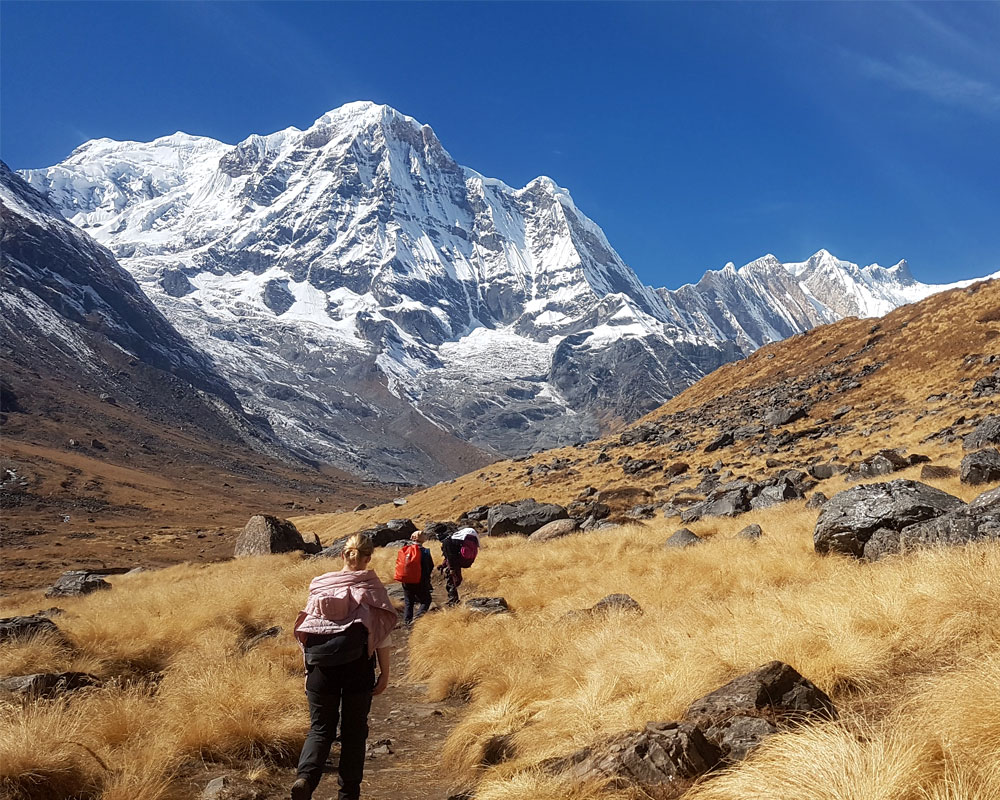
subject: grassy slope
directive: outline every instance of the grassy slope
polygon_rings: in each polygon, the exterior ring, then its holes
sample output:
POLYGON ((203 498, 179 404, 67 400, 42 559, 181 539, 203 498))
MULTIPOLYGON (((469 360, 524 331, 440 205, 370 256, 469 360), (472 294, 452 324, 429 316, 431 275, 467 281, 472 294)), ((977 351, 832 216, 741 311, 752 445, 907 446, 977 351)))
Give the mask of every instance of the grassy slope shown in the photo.
MULTIPOLYGON (((785 659, 831 694, 843 713, 842 722, 776 737, 746 764, 696 789, 697 798, 889 798, 901 800, 1000 797, 995 755, 1000 751, 1000 550, 987 546, 923 553, 870 565, 812 553, 811 533, 816 514, 798 502, 732 519, 708 519, 690 526, 709 541, 693 550, 667 551, 660 546, 677 524, 672 519, 538 544, 516 539, 488 540, 468 578, 478 594, 503 594, 517 614, 483 619, 455 610, 424 618, 411 637, 411 670, 437 697, 457 692, 469 698, 467 716, 446 745, 445 762, 461 782, 479 781, 478 799, 597 797, 595 787, 569 787, 536 771, 538 762, 612 732, 678 716, 692 699, 770 658, 785 659), (645 614, 565 624, 561 615, 617 590, 632 594, 645 614), (513 735, 515 758, 488 771, 479 766, 484 743, 495 734, 513 735), (766 535, 755 544, 733 538, 735 531, 758 521, 766 535)), ((104 689, 30 706, 0 700, 0 792, 16 798, 48 798, 74 791, 105 799, 181 797, 174 775, 192 757, 225 761, 288 760, 306 732, 298 654, 289 636, 271 639, 244 655, 237 645, 246 635, 274 624, 289 626, 317 566, 290 555, 198 567, 185 566, 115 579, 114 591, 60 603, 67 612, 57 620, 76 643, 72 650, 47 639, 0 647, 0 675, 69 668, 90 671, 111 681, 104 689)), ((883 338, 855 358, 854 370, 868 358, 887 361, 861 388, 816 405, 809 425, 845 401, 855 407, 854 431, 833 442, 808 440, 785 460, 858 447, 868 452, 888 444, 912 447, 962 413, 981 413, 989 403, 968 398, 966 391, 986 367, 966 367, 966 356, 998 350, 1000 284, 952 294, 894 312, 871 334, 872 322, 850 320, 768 348, 746 361, 720 370, 671 402, 657 416, 704 409, 705 422, 687 435, 704 443, 720 423, 717 400, 802 372, 821 351, 859 352, 881 331, 883 338), (925 408, 927 394, 958 390, 951 400, 925 408), (888 407, 895 413, 887 420, 874 416, 888 407), (934 361, 916 357, 936 349, 934 361)), ((599 444, 496 465, 412 496, 405 507, 303 519, 300 526, 331 536, 403 513, 418 520, 451 519, 470 506, 528 495, 567 502, 583 487, 662 483, 662 478, 626 479, 614 464, 592 465, 599 444), (525 487, 525 469, 560 455, 584 460, 525 487)), ((749 458, 736 447, 682 456, 694 467, 718 460, 751 474, 763 471, 763 456, 749 458)), ((0 615, 32 612, 51 604, 37 593, 23 593, 4 602, 0 615)), ((940 463, 958 464, 958 442, 919 448, 940 463)), ((611 451, 665 460, 677 456, 642 446, 611 451)), ((949 480, 934 484, 968 499, 976 493, 949 480)), ((393 553, 378 553, 376 568, 387 579, 393 553)), ((844 483, 835 478, 820 485, 829 495, 844 483)))

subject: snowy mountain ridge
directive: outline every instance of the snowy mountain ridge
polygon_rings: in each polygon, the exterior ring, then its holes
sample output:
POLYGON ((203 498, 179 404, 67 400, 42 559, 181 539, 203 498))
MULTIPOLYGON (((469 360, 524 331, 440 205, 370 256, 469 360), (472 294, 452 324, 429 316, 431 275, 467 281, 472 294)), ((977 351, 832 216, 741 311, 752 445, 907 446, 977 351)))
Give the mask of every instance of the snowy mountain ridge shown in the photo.
POLYGON ((542 176, 519 190, 455 163, 429 127, 388 107, 358 101, 326 113, 305 130, 291 128, 231 145, 181 132, 146 143, 93 139, 56 166, 21 173, 70 220, 110 249, 179 331, 214 360, 247 407, 265 415, 287 441, 339 466, 388 478, 422 481, 447 477, 476 455, 441 460, 441 437, 471 443, 483 459, 593 437, 614 420, 630 420, 655 407, 711 370, 764 344, 850 314, 876 315, 944 288, 915 282, 903 262, 891 268, 856 266, 821 250, 805 262, 784 265, 770 255, 737 269, 731 264, 674 291, 647 287, 619 257, 600 228, 577 208, 568 191, 542 176))

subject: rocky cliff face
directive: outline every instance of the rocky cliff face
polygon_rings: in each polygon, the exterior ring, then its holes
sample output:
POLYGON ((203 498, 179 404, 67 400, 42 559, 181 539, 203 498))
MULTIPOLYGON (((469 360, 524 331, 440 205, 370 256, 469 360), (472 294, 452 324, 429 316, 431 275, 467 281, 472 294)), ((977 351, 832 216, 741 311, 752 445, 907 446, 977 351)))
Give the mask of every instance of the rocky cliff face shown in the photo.
POLYGON ((62 164, 24 174, 68 218, 111 249, 159 307, 193 345, 210 355, 246 405, 267 417, 283 440, 337 466, 390 479, 427 482, 468 470, 499 453, 513 455, 597 435, 608 423, 648 412, 707 372, 764 344, 850 313, 871 313, 873 291, 889 306, 935 290, 909 279, 904 267, 860 269, 821 251, 807 263, 785 266, 770 256, 737 270, 731 265, 675 292, 646 287, 613 249, 599 227, 576 207, 568 192, 543 176, 518 190, 455 163, 430 128, 385 106, 354 102, 320 117, 308 130, 288 129, 232 145, 180 133, 147 143, 95 140, 82 145, 62 164))

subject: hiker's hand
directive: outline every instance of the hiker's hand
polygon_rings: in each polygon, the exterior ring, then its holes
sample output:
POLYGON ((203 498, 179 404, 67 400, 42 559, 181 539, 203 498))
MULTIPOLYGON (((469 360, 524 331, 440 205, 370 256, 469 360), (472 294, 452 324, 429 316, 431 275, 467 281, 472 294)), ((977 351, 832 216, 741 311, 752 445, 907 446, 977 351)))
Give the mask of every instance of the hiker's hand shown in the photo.
POLYGON ((373 689, 373 696, 378 695, 385 691, 388 685, 388 679, 389 677, 387 672, 383 670, 379 675, 376 683, 373 689))

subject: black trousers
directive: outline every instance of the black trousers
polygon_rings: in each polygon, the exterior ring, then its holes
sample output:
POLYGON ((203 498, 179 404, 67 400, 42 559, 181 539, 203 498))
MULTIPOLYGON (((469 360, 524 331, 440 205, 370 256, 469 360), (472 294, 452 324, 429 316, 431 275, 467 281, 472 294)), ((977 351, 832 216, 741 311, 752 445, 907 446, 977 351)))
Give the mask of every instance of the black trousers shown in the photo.
POLYGON ((410 624, 416 618, 418 618, 429 610, 432 600, 432 594, 430 585, 424 584, 402 584, 404 595, 404 624, 410 624), (414 607, 418 602, 421 606, 414 616, 414 607))
POLYGON ((336 736, 338 719, 340 723, 341 754, 338 769, 340 789, 338 795, 339 800, 357 800, 360 796, 364 768, 366 739, 368 735, 368 719, 375 680, 374 659, 366 656, 353 663, 331 667, 311 666, 307 668, 306 693, 309 704, 311 725, 298 764, 297 777, 306 779, 314 791, 317 787, 325 764, 336 736))
POLYGON ((461 567, 449 560, 446 560, 445 565, 446 589, 449 605, 456 605, 460 602, 458 588, 462 582, 462 574, 461 567))

